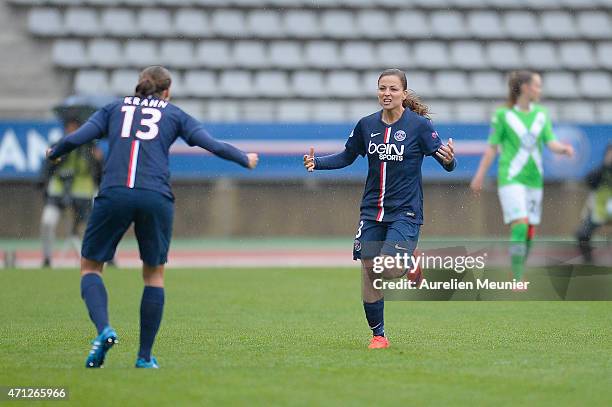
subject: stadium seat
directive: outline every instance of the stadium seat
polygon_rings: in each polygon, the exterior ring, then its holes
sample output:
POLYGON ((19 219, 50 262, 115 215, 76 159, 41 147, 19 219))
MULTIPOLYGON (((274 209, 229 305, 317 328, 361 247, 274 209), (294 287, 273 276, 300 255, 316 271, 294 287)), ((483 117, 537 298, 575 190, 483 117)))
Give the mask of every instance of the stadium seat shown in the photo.
POLYGON ((543 78, 544 97, 563 98, 569 98, 576 97, 578 94, 575 77, 573 74, 565 72, 554 72, 546 74, 543 78))
POLYGON ((447 1, 447 4, 458 7, 463 8, 481 8, 486 6, 487 4, 486 0, 449 0, 451 1, 447 1))
POLYGON ((387 68, 388 67, 395 67, 407 69, 415 62, 411 57, 409 48, 406 42, 396 41, 385 41, 376 43, 375 48, 375 57, 374 61, 381 67, 387 68))
POLYGON ((194 67, 197 63, 194 57, 194 52, 193 45, 191 42, 183 40, 166 40, 161 43, 160 50, 160 58, 163 64, 171 67, 184 68, 194 67))
POLYGON ((433 12, 430 16, 432 30, 439 36, 446 39, 451 39, 464 38, 468 32, 465 26, 462 15, 461 13, 454 11, 440 11, 438 12, 433 12))
POLYGON ((464 73, 455 71, 441 71, 436 74, 434 84, 437 94, 443 97, 452 98, 458 98, 470 96, 470 91, 466 75, 464 73))
POLYGON ((577 35, 577 31, 572 17, 569 13, 558 11, 560 12, 551 11, 543 13, 541 17, 541 25, 543 34, 549 38, 558 39, 574 39, 577 35))
POLYGON ((325 87, 326 91, 326 96, 335 97, 357 97, 362 96, 364 92, 362 84, 357 73, 350 71, 333 71, 327 74, 325 87))
POLYGON ((93 66, 109 68, 118 67, 122 66, 124 62, 122 54, 122 49, 118 41, 113 40, 95 39, 90 42, 88 48, 88 59, 93 66))
POLYGON ((248 33, 245 16, 242 12, 233 10, 219 10, 213 13, 212 22, 212 28, 214 33, 231 38, 239 38, 248 36, 248 33))
POLYGON ((290 96, 290 87, 288 77, 286 72, 278 71, 260 71, 255 74, 254 81, 254 91, 255 95, 266 97, 281 98, 286 98, 290 96))
POLYGON ((577 15, 577 29, 581 36, 592 39, 603 38, 608 38, 612 37, 612 32, 610 16, 605 13, 593 11, 589 11, 587 12, 583 12, 577 15))
POLYGON ((101 18, 101 24, 104 31, 112 36, 129 37, 134 37, 138 35, 138 31, 136 25, 136 19, 134 14, 131 10, 123 9, 106 9, 102 11, 101 18))
POLYGON ((288 36, 298 38, 317 38, 320 34, 320 28, 316 14, 312 11, 300 10, 290 10, 285 13, 283 20, 284 31, 288 36))
POLYGON ((429 108, 430 113, 429 114, 434 124, 451 122, 455 120, 454 111, 454 104, 446 101, 440 100, 432 100, 426 102, 429 108))
POLYGON ((276 41, 269 44, 269 62, 272 67, 284 68, 289 69, 303 67, 304 60, 300 43, 288 41, 276 41))
POLYGON ((170 18, 170 14, 166 10, 158 9, 142 9, 137 14, 137 25, 140 34, 150 37, 167 37, 176 35, 170 18))
POLYGON ((305 44, 305 61, 307 65, 317 68, 334 68, 342 66, 338 56, 339 52, 338 47, 336 42, 328 41, 312 41, 305 44))
POLYGON ((40 36, 58 36, 64 34, 63 22, 61 14, 58 9, 50 8, 32 8, 28 15, 28 29, 32 34, 40 36))
POLYGON ((174 105, 175 104, 185 112, 190 115, 197 119, 201 119, 206 116, 204 115, 205 107, 204 109, 205 104, 200 101, 196 100, 188 99, 182 99, 178 100, 173 100, 174 105))
POLYGON ((596 59, 592 48, 588 42, 568 42, 560 44, 560 60, 564 67, 571 69, 591 69, 596 67, 596 59))
POLYGON ((306 122, 311 120, 311 103, 302 101, 288 100, 290 101, 285 101, 279 102, 277 109, 278 109, 278 120, 282 122, 306 122))
POLYGON ((134 94, 133 93, 136 85, 138 81, 138 70, 123 69, 119 69, 121 70, 116 70, 111 73, 110 86, 111 91, 115 94, 121 96, 134 94))
POLYGON ((535 10, 550 9, 555 9, 559 7, 559 0, 524 0, 526 8, 535 10))
POLYGON ((450 48, 451 56, 451 62, 453 65, 466 70, 475 69, 481 69, 487 67, 487 62, 482 48, 479 42, 471 41, 460 41, 452 44, 450 48))
POLYGON ((329 11, 323 13, 321 16, 321 34, 336 39, 351 38, 357 36, 359 32, 355 28, 355 24, 352 13, 347 11, 329 11))
POLYGON ((328 122, 339 122, 347 120, 346 109, 346 105, 337 101, 322 101, 313 103, 313 107, 312 111, 313 115, 313 120, 317 121, 328 122))
POLYGON ((371 68, 379 65, 381 63, 375 57, 373 45, 369 42, 346 42, 341 48, 339 57, 343 66, 353 69, 371 68))
POLYGON ((455 119, 461 122, 470 123, 477 123, 486 122, 491 115, 490 104, 483 103, 466 100, 468 101, 459 102, 455 104, 455 119))
POLYGON ((406 74, 409 89, 416 93, 419 97, 428 98, 437 96, 436 90, 432 83, 432 75, 426 72, 422 71, 408 71, 406 74))
POLYGON ((504 28, 510 38, 519 39, 531 39, 540 38, 541 34, 539 28, 539 23, 536 17, 533 13, 521 11, 512 11, 504 15, 504 28))
POLYGON ((430 26, 427 17, 423 12, 417 11, 411 11, 402 10, 397 12, 392 13, 392 23, 391 28, 397 37, 412 38, 430 38, 432 35, 430 26))
POLYGON ((517 44, 513 42, 493 42, 488 45, 487 49, 487 53, 489 64, 495 68, 503 70, 514 69, 520 68, 524 66, 524 62, 520 54, 519 48, 517 44))
POLYGON ((52 59, 54 64, 61 67, 70 68, 79 68, 88 66, 89 62, 86 54, 85 47, 82 41, 78 40, 58 40, 53 42, 52 53, 52 59))
POLYGON ((247 20, 248 29, 253 36, 262 38, 279 37, 283 37, 284 35, 281 16, 278 12, 272 11, 253 11, 248 15, 247 20))
POLYGON ((363 73, 361 77, 362 89, 363 93, 365 97, 374 98, 377 96, 378 81, 381 71, 379 70, 371 70, 363 73))
POLYGON ((75 75, 74 84, 74 92, 80 94, 106 94, 110 93, 107 74, 103 71, 97 70, 78 70, 75 75))
POLYGON ((356 24, 354 28, 358 33, 370 39, 379 39, 389 37, 391 33, 386 28, 390 26, 390 19, 387 13, 382 11, 362 10, 356 14, 356 24))
POLYGON ((264 101, 256 100, 258 101, 251 102, 247 101, 242 104, 242 115, 241 120, 249 122, 268 122, 273 120, 276 115, 276 103, 269 101, 264 101))
POLYGON ((219 91, 231 97, 249 97, 253 92, 253 87, 251 75, 248 71, 238 70, 227 70, 220 73, 219 84, 219 91))
POLYGON ((507 92, 504 78, 502 74, 495 72, 476 72, 471 75, 470 86, 474 95, 475 96, 485 98, 503 98, 507 92))
POLYGON ((597 103, 596 107, 597 117, 599 123, 612 124, 612 102, 606 102, 604 103, 597 103))
POLYGON ((320 72, 312 71, 298 71, 293 74, 291 83, 292 83, 293 92, 298 96, 307 98, 316 97, 326 94, 326 90, 323 83, 323 76, 320 72))
POLYGON ((557 51, 553 44, 546 42, 527 42, 524 48, 524 52, 523 56, 527 66, 536 70, 546 70, 559 68, 560 64, 559 59, 557 55, 557 51))
POLYGON ((155 42, 150 40, 129 40, 125 45, 123 54, 126 65, 137 68, 144 66, 159 64, 161 63, 157 48, 155 42))
POLYGON ((589 8, 600 6, 612 6, 612 0, 559 0, 559 3, 564 6, 572 9, 589 8))
POLYGON ((374 101, 357 101, 355 102, 349 102, 347 106, 347 119, 351 121, 356 123, 361 118, 371 114, 380 110, 382 108, 374 101))
POLYGON ((579 77, 579 88, 583 96, 591 98, 600 98, 604 99, 609 98, 612 94, 612 79, 609 72, 582 72, 579 77))
POLYGON ((69 8, 64 15, 64 28, 67 33, 79 36, 97 36, 100 32, 100 23, 97 14, 93 9, 85 8, 69 8))
POLYGON ((238 41, 234 44, 232 61, 236 67, 259 68, 265 67, 269 65, 269 62, 266 50, 263 42, 255 41, 238 41))
POLYGON ((562 122, 585 123, 594 123, 596 115, 594 107, 590 103, 586 103, 582 101, 576 102, 565 102, 559 105, 559 115, 562 122))
POLYGON ((218 102, 214 101, 210 101, 205 105, 206 117, 208 120, 213 121, 226 122, 243 120, 240 107, 240 103, 236 102, 226 101, 218 102))
POLYGON ((502 23, 498 13, 489 11, 477 11, 469 13, 467 23, 469 32, 478 39, 496 39, 503 38, 505 34, 502 27, 502 23))
POLYGON ((195 9, 189 9, 184 8, 177 10, 177 11, 174 17, 174 29, 179 36, 192 37, 198 38, 201 37, 206 37, 211 35, 211 28, 206 14, 202 11, 195 9))
POLYGON ((184 86, 187 94, 197 97, 210 97, 218 95, 217 82, 214 72, 208 71, 190 70, 185 73, 184 80, 184 86))
POLYGON ((188 89, 184 85, 183 76, 180 72, 174 71, 172 72, 171 95, 174 98, 179 98, 187 96, 189 93, 188 89))
POLYGON ((449 53, 446 44, 443 42, 429 41, 422 41, 416 43, 413 50, 415 54, 413 54, 415 65, 419 67, 429 68, 433 69, 438 68, 444 68, 448 67, 450 58, 449 57, 449 53))
POLYGON ((217 68, 233 66, 228 42, 222 41, 202 41, 196 48, 196 52, 195 56, 198 66, 203 66, 217 68))
POLYGON ((515 9, 519 7, 527 5, 525 4, 527 0, 487 0, 488 5, 492 8, 500 10, 507 9, 515 9))
POLYGON ((600 66, 608 69, 612 69, 612 42, 602 42, 597 45, 596 55, 597 61, 600 66))

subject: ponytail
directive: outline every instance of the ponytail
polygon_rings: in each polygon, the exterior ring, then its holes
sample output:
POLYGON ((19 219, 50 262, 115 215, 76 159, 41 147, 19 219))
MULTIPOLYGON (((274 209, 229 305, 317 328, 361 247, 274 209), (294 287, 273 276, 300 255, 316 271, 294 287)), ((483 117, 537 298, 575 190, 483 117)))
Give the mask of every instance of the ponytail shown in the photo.
POLYGON ((507 105, 510 109, 516 104, 519 97, 521 93, 521 89, 522 85, 530 83, 533 78, 536 74, 536 72, 525 70, 518 70, 510 72, 508 80, 508 92, 507 105))
POLYGON ((389 76, 393 75, 399 78, 402 84, 404 90, 408 90, 408 95, 406 99, 402 102, 402 107, 409 109, 422 116, 429 118, 429 107, 421 101, 420 97, 413 91, 408 89, 406 76, 405 72, 399 69, 393 68, 384 70, 379 76, 378 81, 385 76, 389 76))
POLYGON ((150 96, 160 97, 164 91, 170 88, 171 82, 171 76, 169 71, 165 68, 161 66, 149 66, 140 72, 138 84, 135 89, 135 95, 142 98, 146 98, 150 96))
POLYGON ((403 102, 402 104, 404 108, 408 108, 416 113, 421 116, 429 117, 429 107, 421 101, 420 97, 413 91, 409 90, 407 98, 403 102))

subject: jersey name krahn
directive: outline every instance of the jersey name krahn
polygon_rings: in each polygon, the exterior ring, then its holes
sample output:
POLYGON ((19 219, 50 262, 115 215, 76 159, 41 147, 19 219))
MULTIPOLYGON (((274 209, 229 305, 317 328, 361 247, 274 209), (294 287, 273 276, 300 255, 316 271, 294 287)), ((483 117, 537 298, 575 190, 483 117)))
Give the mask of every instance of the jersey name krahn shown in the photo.
POLYGON ((370 141, 368 147, 368 154, 378 154, 381 161, 403 161, 404 145, 398 146, 394 144, 390 144, 382 143, 378 144, 370 141))

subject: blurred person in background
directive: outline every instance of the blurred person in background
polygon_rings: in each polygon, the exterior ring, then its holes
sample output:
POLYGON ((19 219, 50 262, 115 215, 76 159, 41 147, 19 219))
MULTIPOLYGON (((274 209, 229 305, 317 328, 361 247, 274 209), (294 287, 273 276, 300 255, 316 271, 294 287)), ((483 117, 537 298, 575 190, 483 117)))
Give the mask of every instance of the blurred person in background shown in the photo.
MULTIPOLYGON (((94 141, 78 148, 72 152, 63 160, 56 164, 46 161, 41 171, 41 185, 44 189, 44 197, 45 201, 41 218, 41 236, 43 252, 43 267, 51 267, 53 249, 55 241, 57 226, 64 211, 71 211, 70 228, 68 239, 68 243, 77 254, 80 252, 80 228, 87 221, 100 180, 103 155, 102 151, 97 147, 94 141)), ((77 97, 71 97, 55 108, 54 112, 63 125, 64 134, 72 133, 80 127, 95 110, 95 107, 77 97)))
POLYGON ((500 157, 498 165, 498 194, 502 209, 504 224, 510 224, 510 250, 513 278, 520 282, 523 277, 526 259, 535 233, 535 227, 540 223, 542 206, 543 182, 543 172, 542 153, 544 144, 554 153, 572 157, 574 153, 573 147, 557 140, 553 132, 551 120, 546 109, 537 103, 541 97, 542 79, 538 73, 524 70, 510 72, 508 82, 509 92, 506 105, 496 110, 491 121, 491 132, 488 139, 488 145, 470 185, 471 189, 477 194, 481 191, 485 176, 498 153, 500 157))
POLYGON ((606 149, 603 163, 588 174, 585 180, 587 185, 591 190, 588 196, 583 212, 582 222, 575 235, 584 259, 587 263, 592 261, 592 252, 591 239, 594 232, 600 227, 612 222, 612 143, 609 143, 606 149))
POLYGON ((105 137, 109 145, 99 192, 86 228, 81 251, 81 294, 97 333, 85 363, 86 368, 99 368, 103 366, 107 352, 117 343, 117 333, 109 324, 107 292, 102 277, 104 263, 113 258, 118 244, 129 227, 133 224, 142 263, 143 290, 140 308, 140 341, 135 368, 159 368, 158 362, 151 352, 161 322, 165 300, 164 273, 171 241, 174 215, 174 197, 170 183, 169 152, 171 145, 180 137, 191 146, 199 146, 222 158, 232 161, 248 169, 254 169, 259 161, 256 153, 246 153, 227 143, 221 142, 209 135, 200 122, 169 102, 172 79, 169 71, 161 66, 149 66, 140 72, 133 96, 127 96, 101 108, 81 127, 63 138, 47 152, 48 159, 54 162, 73 150, 94 140, 105 137))
MULTIPOLYGON (((327 156, 315 157, 313 147, 308 155, 304 155, 304 166, 310 172, 317 170, 329 170, 343 168, 351 164, 360 156, 367 156, 369 168, 360 210, 360 219, 354 243, 353 260, 361 259, 362 279, 362 297, 365 316, 373 335, 368 348, 373 349, 388 348, 389 344, 384 328, 384 295, 376 280, 401 278, 407 275, 408 270, 400 267, 387 268, 380 274, 374 271, 374 258, 381 256, 412 256, 417 245, 423 218, 423 198, 421 168, 424 156, 434 157, 446 171, 453 171, 456 166, 452 139, 444 146, 428 117, 429 110, 408 87, 405 73, 398 69, 387 69, 380 74, 378 81, 378 101, 383 109, 361 119, 350 134, 342 152, 327 156)), ((407 276, 413 283, 420 284, 421 274, 420 270, 411 270, 412 275, 407 276)))

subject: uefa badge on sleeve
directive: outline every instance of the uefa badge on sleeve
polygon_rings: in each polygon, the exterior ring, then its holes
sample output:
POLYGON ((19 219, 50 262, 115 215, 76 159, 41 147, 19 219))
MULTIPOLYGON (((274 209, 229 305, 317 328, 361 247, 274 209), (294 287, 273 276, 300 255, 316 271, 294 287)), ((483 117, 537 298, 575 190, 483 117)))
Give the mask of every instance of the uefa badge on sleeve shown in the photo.
POLYGON ((432 132, 432 135, 431 135, 433 139, 434 139, 438 138, 438 134, 437 131, 432 132))
POLYGON ((359 239, 355 239, 354 244, 354 251, 356 252, 360 252, 361 250, 361 243, 359 239))

